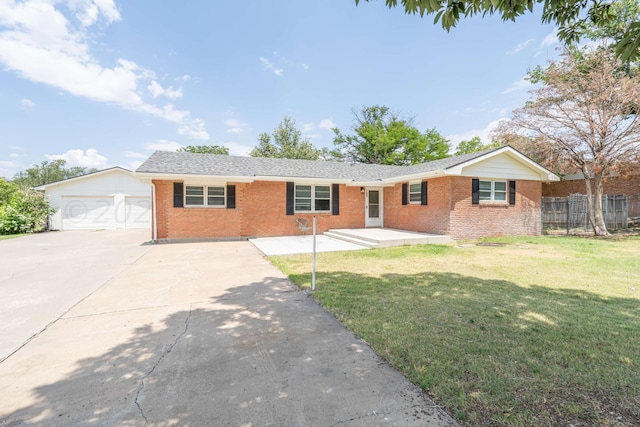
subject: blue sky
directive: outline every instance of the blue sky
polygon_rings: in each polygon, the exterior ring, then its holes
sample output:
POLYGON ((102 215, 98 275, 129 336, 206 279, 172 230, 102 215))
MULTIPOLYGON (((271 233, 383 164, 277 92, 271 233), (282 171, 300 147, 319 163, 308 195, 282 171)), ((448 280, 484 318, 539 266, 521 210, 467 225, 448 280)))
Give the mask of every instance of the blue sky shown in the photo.
POLYGON ((347 132, 352 124, 352 109, 379 103, 416 118, 414 124, 423 131, 434 127, 454 144, 477 135, 488 141, 489 130, 527 99, 528 83, 522 79, 528 70, 557 56, 558 43, 553 25, 542 25, 538 13, 505 24, 496 17, 466 19, 448 33, 429 17, 424 19, 386 8, 382 0, 356 5, 353 0, 321 0, 309 1, 277 0, 215 1, 193 0, 177 3, 160 0, 0 0, 0 176, 10 178, 17 172, 41 161, 64 157, 70 166, 135 168, 156 149, 174 150, 181 145, 217 144, 229 147, 232 155, 246 155, 256 144, 259 133, 272 131, 286 115, 295 119, 298 127, 318 147, 333 146, 333 125, 347 132))

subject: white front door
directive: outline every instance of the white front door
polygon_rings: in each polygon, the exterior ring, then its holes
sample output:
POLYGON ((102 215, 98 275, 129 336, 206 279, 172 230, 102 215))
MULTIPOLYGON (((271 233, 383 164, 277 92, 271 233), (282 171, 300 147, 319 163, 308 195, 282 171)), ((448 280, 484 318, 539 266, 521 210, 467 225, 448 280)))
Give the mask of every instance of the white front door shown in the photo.
POLYGON ((365 227, 383 227, 383 193, 382 188, 366 188, 365 205, 365 227))

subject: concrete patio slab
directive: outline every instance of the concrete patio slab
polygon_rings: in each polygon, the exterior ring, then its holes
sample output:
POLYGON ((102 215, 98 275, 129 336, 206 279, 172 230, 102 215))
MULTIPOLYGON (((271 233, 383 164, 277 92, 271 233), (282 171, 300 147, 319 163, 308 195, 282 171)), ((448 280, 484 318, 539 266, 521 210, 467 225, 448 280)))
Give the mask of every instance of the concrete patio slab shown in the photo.
MULTIPOLYGON (((275 255, 301 254, 313 252, 313 236, 309 235, 303 236, 288 236, 278 237, 256 238, 248 240, 252 243, 264 254, 268 256, 275 255)), ((316 235, 316 252, 350 251, 367 249, 367 247, 342 240, 332 238, 322 235, 316 235)))

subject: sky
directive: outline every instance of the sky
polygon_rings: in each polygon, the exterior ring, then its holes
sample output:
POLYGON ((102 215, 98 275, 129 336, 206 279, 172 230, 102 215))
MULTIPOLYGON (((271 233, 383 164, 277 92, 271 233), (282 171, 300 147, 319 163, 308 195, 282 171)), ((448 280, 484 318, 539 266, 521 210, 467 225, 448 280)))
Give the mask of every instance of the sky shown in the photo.
POLYGON ((389 10, 381 0, 356 4, 354 0, 270 0, 169 2, 165 0, 0 0, 0 176, 10 179, 15 173, 46 160, 65 159, 68 167, 81 166, 101 169, 117 165, 134 171, 154 150, 173 150, 186 145, 223 145, 234 155, 246 156, 257 143, 259 133, 272 132, 286 115, 294 119, 299 130, 317 147, 333 147, 333 126, 348 134, 353 124, 353 109, 377 104, 414 119, 414 125, 423 132, 434 127, 454 145, 478 135, 488 143, 490 130, 528 99, 527 71, 558 56, 559 45, 554 26, 541 23, 539 11, 504 24, 498 17, 467 17, 448 33, 431 18, 407 15, 399 8, 389 10))

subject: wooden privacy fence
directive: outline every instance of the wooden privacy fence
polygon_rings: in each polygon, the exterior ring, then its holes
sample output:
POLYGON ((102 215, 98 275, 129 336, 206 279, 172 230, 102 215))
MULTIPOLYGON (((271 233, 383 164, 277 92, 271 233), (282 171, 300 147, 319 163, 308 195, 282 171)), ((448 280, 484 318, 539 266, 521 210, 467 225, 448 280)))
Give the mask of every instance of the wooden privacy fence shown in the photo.
MULTIPOLYGON (((566 230, 567 234, 591 229, 588 217, 587 195, 574 194, 567 197, 543 197, 542 202, 542 213, 543 229, 547 230, 554 229, 566 230)), ((608 196, 606 195, 602 197, 604 217, 607 228, 612 229, 627 228, 630 219, 629 204, 629 198, 625 196, 608 196)), ((636 197, 637 202, 635 202, 640 212, 640 197, 636 197)))

